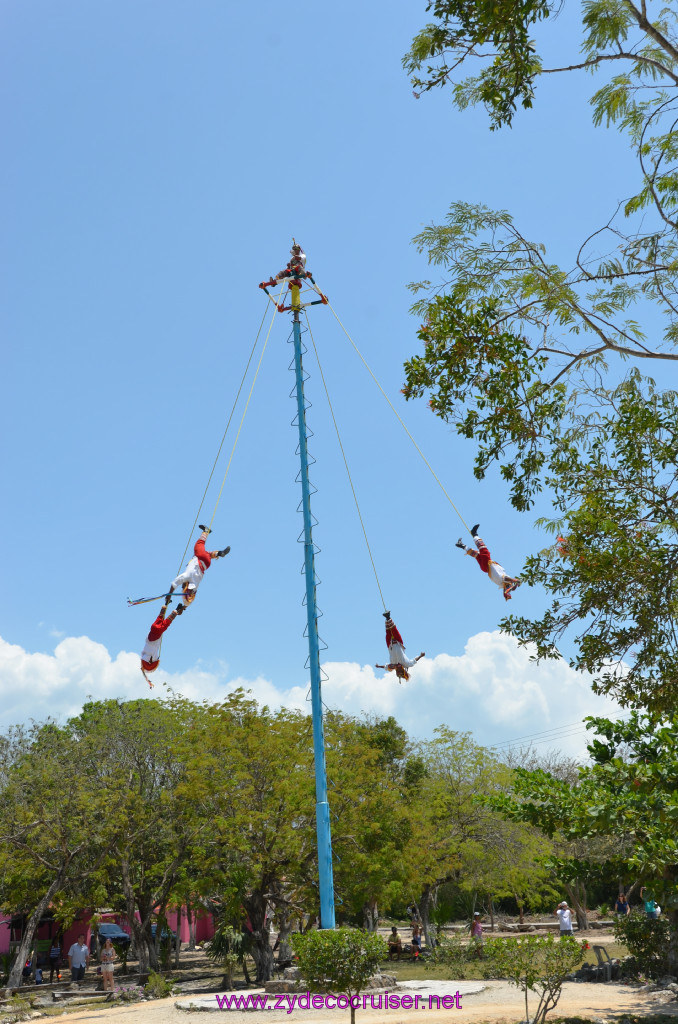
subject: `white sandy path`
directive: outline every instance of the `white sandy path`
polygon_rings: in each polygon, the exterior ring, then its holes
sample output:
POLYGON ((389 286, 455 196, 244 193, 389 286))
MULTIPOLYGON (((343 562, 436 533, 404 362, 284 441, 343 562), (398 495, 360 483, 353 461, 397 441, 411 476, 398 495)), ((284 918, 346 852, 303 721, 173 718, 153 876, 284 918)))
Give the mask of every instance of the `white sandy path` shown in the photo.
MULTIPOLYGON (((461 996, 461 1010, 361 1010, 356 1013, 357 1024, 364 1021, 372 1024, 411 1024, 416 1020, 439 1024, 450 1024, 461 1021, 516 1022, 524 1020, 524 998, 519 990, 503 981, 488 981, 478 994, 461 996)), ((628 1012, 639 1013, 663 1010, 635 989, 615 983, 599 984, 566 983, 556 1011, 557 1016, 575 1015, 592 1018, 608 1017, 628 1012)), ((114 1024, 190 1024, 196 1017, 176 1007, 176 996, 153 1002, 101 1009, 88 1009, 63 1016, 41 1018, 42 1024, 81 1024, 107 1020, 114 1024)), ((297 1010, 292 1014, 272 1010, 258 1012, 264 1015, 266 1024, 280 1024, 294 1020, 296 1024, 313 1024, 329 1021, 345 1024, 350 1020, 347 1010, 297 1010)), ((231 1024, 253 1024, 254 1011, 222 1011, 231 1024)), ((427 996, 431 990, 422 987, 419 991, 427 996)), ((408 993, 418 991, 408 987, 408 993)), ((189 1001, 187 997, 181 997, 182 1001, 189 1001)))

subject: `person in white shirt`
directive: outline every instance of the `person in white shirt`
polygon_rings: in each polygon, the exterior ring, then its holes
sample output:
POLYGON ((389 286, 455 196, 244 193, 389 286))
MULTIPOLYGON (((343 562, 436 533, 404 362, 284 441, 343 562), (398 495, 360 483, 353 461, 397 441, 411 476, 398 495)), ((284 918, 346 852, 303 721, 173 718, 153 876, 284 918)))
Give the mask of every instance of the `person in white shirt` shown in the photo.
POLYGON ((86 968, 89 962, 90 952, 89 947, 85 941, 85 934, 80 934, 76 943, 72 944, 68 952, 68 960, 71 971, 71 978, 72 982, 76 982, 81 981, 84 977, 86 968))
POLYGON ((564 900, 553 913, 557 916, 559 920, 560 935, 569 934, 573 934, 572 921, 572 915, 567 903, 564 900))

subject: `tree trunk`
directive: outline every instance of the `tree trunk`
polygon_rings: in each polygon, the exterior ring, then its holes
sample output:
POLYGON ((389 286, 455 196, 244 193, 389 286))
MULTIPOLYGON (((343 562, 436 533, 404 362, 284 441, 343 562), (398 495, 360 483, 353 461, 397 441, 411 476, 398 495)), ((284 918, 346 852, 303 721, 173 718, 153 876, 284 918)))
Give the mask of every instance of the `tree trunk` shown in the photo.
POLYGON ((365 930, 369 932, 376 932, 378 928, 378 908, 376 900, 370 899, 363 905, 363 925, 365 930))
POLYGON ((293 959, 293 950, 289 938, 291 932, 292 918, 285 913, 280 918, 280 927, 276 942, 278 949, 278 964, 293 959))
POLYGON ((585 883, 580 879, 575 879, 570 882, 565 882, 564 887, 575 911, 577 923, 579 931, 588 931, 587 904, 587 893, 585 883))
POLYGON ((490 919, 490 929, 493 933, 495 929, 494 922, 494 909, 493 900, 490 895, 489 905, 490 919))
MULTIPOLYGON (((673 906, 665 911, 670 925, 668 957, 669 973, 673 975, 678 975, 678 907, 673 906)), ((669 885, 675 890, 676 883, 678 876, 678 869, 673 866, 666 866, 663 872, 664 878, 669 885)))
POLYGON ((21 985, 22 972, 24 965, 33 946, 34 936, 42 916, 47 909, 52 898, 58 890, 62 882, 64 866, 41 899, 31 914, 26 924, 15 960, 10 972, 7 984, 7 988, 17 988, 21 985))
POLYGON ((129 862, 123 857, 120 862, 120 869, 123 894, 125 899, 127 920, 130 925, 139 966, 139 972, 144 973, 150 969, 157 970, 158 966, 158 960, 150 929, 150 920, 152 907, 139 906, 140 920, 136 915, 137 901, 129 874, 129 862))
POLYGON ((174 964, 175 968, 178 968, 180 964, 181 936, 181 926, 183 914, 183 908, 179 907, 177 911, 176 936, 175 941, 175 951, 174 964))
POLYGON ((195 918, 190 900, 187 900, 186 907, 187 919, 189 931, 189 943, 188 947, 189 951, 194 951, 196 946, 195 931, 195 918))
POLYGON ((430 911, 433 900, 433 886, 427 885, 424 889, 417 905, 427 946, 431 951, 435 948, 437 941, 434 926, 430 921, 430 911))
POLYGON ((267 919, 267 900, 261 892, 255 891, 242 901, 252 927, 251 938, 252 945, 251 955, 255 963, 256 970, 255 985, 262 986, 272 978, 274 970, 274 959, 270 941, 270 934, 267 919))

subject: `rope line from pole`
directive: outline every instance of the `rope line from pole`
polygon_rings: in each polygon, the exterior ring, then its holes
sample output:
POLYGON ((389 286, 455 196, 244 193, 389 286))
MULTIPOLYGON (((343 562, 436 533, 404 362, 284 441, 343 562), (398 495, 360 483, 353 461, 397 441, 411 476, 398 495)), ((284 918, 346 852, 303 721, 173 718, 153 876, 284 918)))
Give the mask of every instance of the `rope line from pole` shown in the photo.
MULTIPOLYGON (((249 392, 242 415, 226 468, 219 493, 217 498, 209 525, 212 526, 221 498, 226 481, 245 418, 259 373, 275 319, 278 312, 276 308, 271 319, 269 326, 249 392)), ((280 298, 282 295, 282 290, 281 288, 280 298)))
POLYGON ((203 493, 185 548, 180 560, 177 573, 181 571, 185 557, 191 542, 210 485, 236 408, 263 326, 266 316, 266 309, 265 309, 251 350, 238 389, 226 426, 203 493))
POLYGON ((310 337, 314 350, 321 378, 334 426, 348 478, 364 538, 368 553, 383 606, 386 610, 386 604, 368 538, 345 452, 326 382, 324 374, 306 310, 304 313, 310 337))
POLYGON ((382 386, 337 314, 329 300, 328 305, 344 333, 382 394, 412 443, 465 528, 470 533, 470 528, 466 522, 438 476, 412 435, 382 386))

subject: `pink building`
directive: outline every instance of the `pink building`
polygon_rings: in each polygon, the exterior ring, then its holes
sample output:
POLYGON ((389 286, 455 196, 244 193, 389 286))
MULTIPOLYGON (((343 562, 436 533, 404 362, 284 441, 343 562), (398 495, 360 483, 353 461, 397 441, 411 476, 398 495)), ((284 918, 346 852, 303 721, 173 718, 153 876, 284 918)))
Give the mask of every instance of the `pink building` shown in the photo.
MULTIPOLYGON (((44 915, 36 932, 36 948, 41 952, 48 949, 52 939, 58 936, 61 938, 61 948, 64 956, 80 934, 84 933, 89 946, 92 936, 92 930, 90 926, 92 912, 88 910, 81 913, 70 927, 63 932, 59 921, 50 910, 44 915)), ((25 919, 23 915, 0 915, 0 954, 7 953, 17 948, 22 936, 25 919)), ((206 941, 214 935, 214 920, 210 913, 198 909, 193 911, 194 917, 195 941, 199 943, 206 941)), ((167 920, 170 930, 175 931, 179 920, 180 939, 183 944, 188 944, 190 937, 186 908, 182 907, 179 911, 168 911, 167 920)), ((116 923, 129 934, 131 930, 127 921, 126 915, 112 912, 100 912, 100 922, 116 923)))

